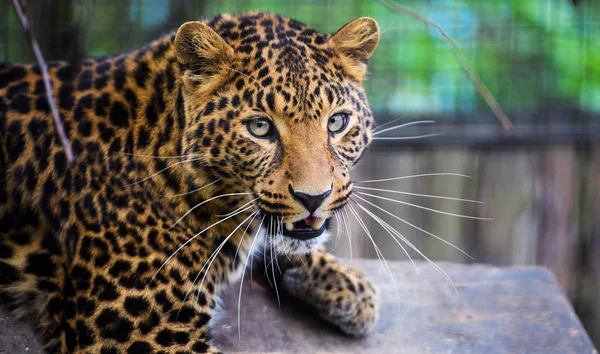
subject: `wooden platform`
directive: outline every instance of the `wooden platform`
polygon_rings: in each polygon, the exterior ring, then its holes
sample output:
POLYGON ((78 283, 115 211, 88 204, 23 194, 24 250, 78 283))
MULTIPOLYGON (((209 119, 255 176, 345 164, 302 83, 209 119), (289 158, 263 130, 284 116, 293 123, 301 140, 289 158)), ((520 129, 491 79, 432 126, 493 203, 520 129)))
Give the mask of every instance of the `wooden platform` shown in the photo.
MULTIPOLYGON (((417 263, 418 272, 407 262, 390 262, 394 283, 377 260, 354 260, 354 265, 361 267, 378 286, 382 305, 380 320, 374 332, 365 338, 355 339, 339 334, 334 328, 322 323, 311 309, 283 296, 279 310, 273 289, 245 282, 241 305, 241 340, 238 339, 237 310, 239 283, 231 286, 224 299, 223 305, 225 310, 215 327, 215 341, 224 352, 257 353, 265 352, 292 353, 542 353, 597 353, 571 306, 550 272, 542 268, 498 268, 480 265, 439 264, 452 279, 456 288, 427 263, 417 263)), ((22 325, 12 323, 0 314, 0 353, 24 353, 39 352, 39 347, 22 325)))

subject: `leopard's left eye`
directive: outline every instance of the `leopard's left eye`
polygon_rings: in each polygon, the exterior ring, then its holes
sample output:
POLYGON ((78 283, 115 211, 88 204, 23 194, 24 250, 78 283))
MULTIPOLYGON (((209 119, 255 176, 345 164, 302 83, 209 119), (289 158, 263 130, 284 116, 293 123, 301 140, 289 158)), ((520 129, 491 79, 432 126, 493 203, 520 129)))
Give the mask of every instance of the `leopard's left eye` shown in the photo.
POLYGON ((272 125, 271 121, 265 118, 257 118, 250 120, 247 124, 248 130, 255 136, 260 138, 264 138, 272 136, 274 132, 273 123, 272 125))
POLYGON ((349 115, 346 113, 338 113, 336 114, 331 116, 328 120, 328 128, 329 132, 336 134, 342 132, 346 127, 348 123, 349 119, 349 115))

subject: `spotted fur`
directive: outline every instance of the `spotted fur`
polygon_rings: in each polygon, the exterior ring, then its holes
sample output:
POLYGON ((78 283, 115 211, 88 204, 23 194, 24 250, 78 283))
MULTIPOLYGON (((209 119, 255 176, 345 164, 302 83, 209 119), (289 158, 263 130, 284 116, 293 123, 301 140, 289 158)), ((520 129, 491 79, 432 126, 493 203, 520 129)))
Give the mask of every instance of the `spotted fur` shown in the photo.
MULTIPOLYGON (((209 323, 216 307, 218 290, 238 275, 258 233, 259 222, 274 216, 285 221, 302 220, 311 214, 288 190, 292 189, 313 195, 331 188, 332 192, 312 215, 327 219, 348 202, 351 191, 350 171, 369 144, 374 123, 362 86, 368 60, 377 45, 379 34, 376 23, 367 17, 353 21, 332 35, 323 35, 294 20, 273 14, 249 13, 238 15, 221 15, 209 21, 184 23, 177 33, 166 36, 138 50, 78 63, 52 63, 49 69, 58 106, 76 158, 70 166, 53 126, 39 67, 27 64, 0 64, 0 302, 17 317, 33 321, 49 352, 130 353, 168 353, 218 352, 210 343, 209 323), (277 132, 266 140, 254 137, 246 127, 249 119, 265 117, 273 122, 277 132), (327 129, 328 117, 343 110, 350 119, 345 132, 332 135, 327 129), (259 211, 245 236, 245 221, 253 210, 259 211), (251 210, 230 215, 252 199, 251 210), (220 245, 221 249, 209 267, 202 267, 220 245), (203 284, 198 291, 199 279, 190 296, 186 296, 200 273, 203 284), (207 200, 227 193, 248 193, 207 200), (181 215, 203 202, 178 223, 181 215)), ((282 281, 291 294, 314 305, 324 318, 351 335, 365 334, 375 322, 377 306, 375 290, 359 272, 344 266, 320 248, 328 233, 306 242, 279 235, 262 239, 264 248, 275 247, 278 255, 291 256, 282 281)))

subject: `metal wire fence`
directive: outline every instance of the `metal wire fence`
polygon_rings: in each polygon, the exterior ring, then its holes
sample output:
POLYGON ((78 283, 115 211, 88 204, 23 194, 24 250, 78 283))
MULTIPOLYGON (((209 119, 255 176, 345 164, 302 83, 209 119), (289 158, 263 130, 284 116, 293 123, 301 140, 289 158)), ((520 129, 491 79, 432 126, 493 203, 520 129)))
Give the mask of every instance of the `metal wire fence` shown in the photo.
MULTIPOLYGON (((389 10, 376 0, 300 0, 283 2, 276 0, 219 0, 207 1, 185 0, 46 0, 26 2, 27 7, 46 56, 51 60, 68 59, 80 56, 100 56, 135 47, 178 27, 184 21, 211 17, 220 12, 240 12, 250 10, 273 11, 294 17, 323 32, 333 32, 345 23, 359 16, 372 16, 378 21, 382 30, 381 43, 370 64, 370 76, 366 86, 375 115, 381 123, 402 115, 435 117, 440 123, 437 127, 453 127, 442 141, 466 139, 477 140, 477 135, 464 135, 464 125, 485 125, 493 128, 484 132, 497 138, 502 132, 491 111, 457 64, 453 54, 434 31, 413 19, 389 10)), ((458 44, 470 64, 517 125, 523 126, 519 133, 529 139, 539 139, 538 126, 546 130, 543 140, 547 142, 567 136, 591 140, 600 125, 600 36, 600 5, 593 1, 544 0, 522 1, 433 0, 423 1, 411 0, 402 2, 438 23, 458 44)), ((31 60, 29 49, 8 1, 0 3, 0 61, 18 61, 31 60)), ((441 140, 429 139, 418 143, 435 143, 441 140)))

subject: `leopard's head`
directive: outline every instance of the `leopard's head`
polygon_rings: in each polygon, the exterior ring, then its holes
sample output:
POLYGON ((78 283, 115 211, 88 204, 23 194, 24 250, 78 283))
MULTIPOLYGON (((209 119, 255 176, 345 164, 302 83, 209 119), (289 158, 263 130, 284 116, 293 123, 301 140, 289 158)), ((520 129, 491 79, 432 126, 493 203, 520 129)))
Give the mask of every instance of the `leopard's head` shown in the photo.
POLYGON ((331 35, 323 35, 294 20, 274 14, 250 13, 241 15, 222 15, 207 23, 189 22, 181 26, 175 38, 176 55, 185 70, 183 80, 187 125, 182 152, 201 156, 204 173, 208 173, 241 191, 251 192, 264 221, 263 227, 273 232, 271 239, 278 248, 278 252, 297 253, 309 251, 328 239, 328 220, 349 202, 352 189, 350 171, 370 143, 374 122, 362 85, 367 69, 367 62, 379 42, 378 24, 371 18, 358 18, 331 35))

